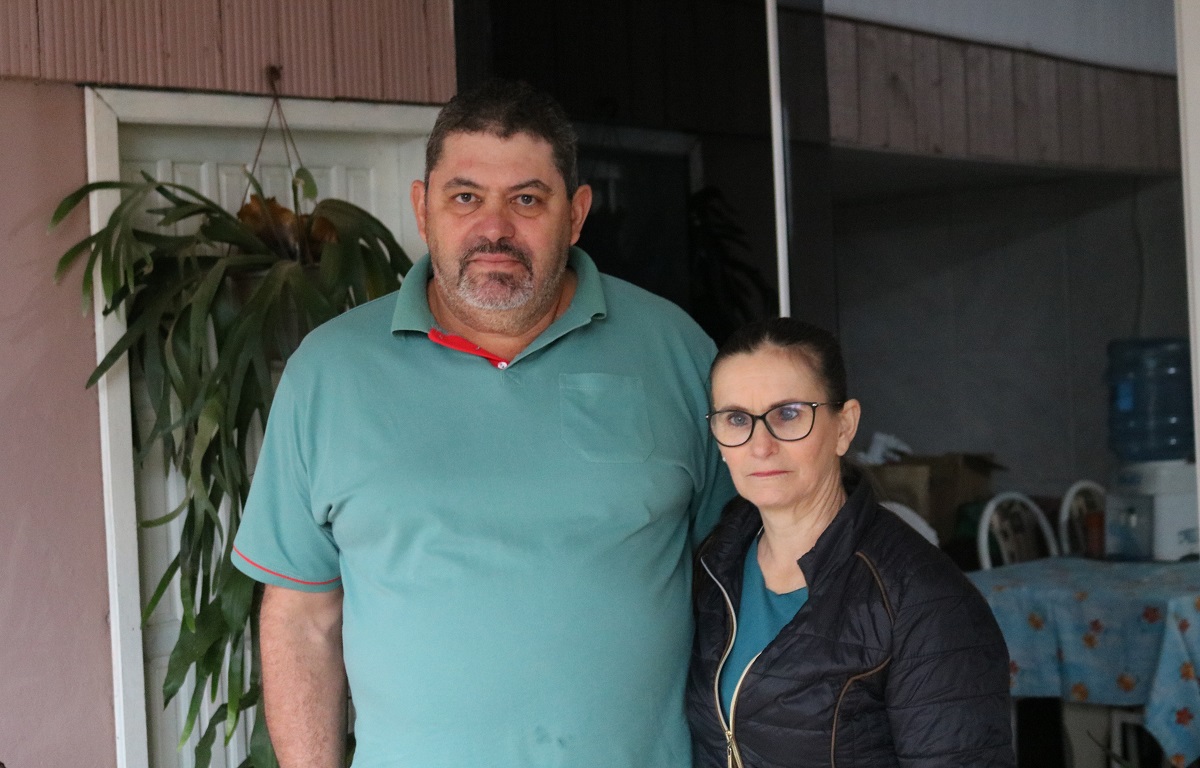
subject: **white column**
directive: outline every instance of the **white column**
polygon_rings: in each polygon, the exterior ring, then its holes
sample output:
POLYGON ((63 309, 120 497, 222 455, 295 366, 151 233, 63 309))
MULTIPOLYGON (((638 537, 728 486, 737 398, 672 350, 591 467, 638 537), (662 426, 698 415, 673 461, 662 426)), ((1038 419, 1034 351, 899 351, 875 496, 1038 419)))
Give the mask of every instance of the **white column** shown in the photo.
POLYGON ((777 0, 765 0, 771 129, 773 168, 779 309, 780 316, 791 315, 789 258, 788 247, 788 224, 787 187, 785 153, 785 132, 781 94, 777 8, 777 0))
MULTIPOLYGON (((1181 146, 1181 166, 1183 189, 1190 342, 1192 366, 1192 387, 1194 424, 1200 424, 1200 313, 1200 203, 1200 4, 1192 0, 1176 0, 1176 46, 1181 146)), ((1195 426, 1195 436, 1200 439, 1200 426, 1195 426)))

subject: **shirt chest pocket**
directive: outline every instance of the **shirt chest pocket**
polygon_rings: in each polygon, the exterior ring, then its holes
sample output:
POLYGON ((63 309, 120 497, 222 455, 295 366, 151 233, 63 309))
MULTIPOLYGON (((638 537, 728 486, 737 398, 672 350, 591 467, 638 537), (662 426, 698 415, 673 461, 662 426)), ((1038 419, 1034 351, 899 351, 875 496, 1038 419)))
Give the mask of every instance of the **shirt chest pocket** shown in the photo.
POLYGON ((636 377, 597 373, 559 374, 561 430, 562 440, 589 461, 610 463, 643 462, 649 457, 655 445, 649 417, 648 404, 642 380, 636 377))

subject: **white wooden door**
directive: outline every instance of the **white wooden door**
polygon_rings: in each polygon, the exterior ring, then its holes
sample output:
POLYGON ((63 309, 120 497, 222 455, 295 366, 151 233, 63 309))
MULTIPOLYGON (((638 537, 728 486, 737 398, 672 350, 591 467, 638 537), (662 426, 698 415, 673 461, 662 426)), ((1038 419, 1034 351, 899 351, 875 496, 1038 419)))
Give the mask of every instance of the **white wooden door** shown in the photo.
MULTIPOLYGON (((412 259, 424 253, 408 203, 408 184, 423 172, 409 136, 407 143, 385 133, 302 130, 294 131, 304 164, 316 178, 320 197, 338 196, 369 210, 388 225, 412 259)), ((254 157, 261 133, 257 129, 158 125, 122 125, 119 134, 120 172, 124 180, 137 180, 143 171, 158 179, 188 185, 234 212, 246 198, 248 182, 244 170, 254 157)), ((192 687, 189 682, 164 709, 162 687, 170 653, 178 633, 183 612, 177 582, 165 596, 143 629, 143 644, 149 760, 152 768, 193 768, 193 750, 202 730, 199 726, 182 748, 178 747, 192 687)), ((182 497, 182 481, 176 473, 167 473, 158 450, 135 470, 137 516, 140 521, 159 517, 174 508, 182 497)), ((143 607, 177 551, 181 523, 177 520, 166 525, 138 529, 138 551, 141 599, 143 607)), ((290 181, 293 175, 277 131, 268 136, 255 172, 268 196, 274 196, 287 207, 292 207, 290 181)), ((244 759, 252 717, 243 717, 243 725, 226 748, 218 738, 212 761, 213 768, 235 768, 244 759)), ((144 390, 136 380, 131 383, 136 415, 144 429, 149 426, 144 390)), ((206 701, 201 726, 218 705, 206 701)))

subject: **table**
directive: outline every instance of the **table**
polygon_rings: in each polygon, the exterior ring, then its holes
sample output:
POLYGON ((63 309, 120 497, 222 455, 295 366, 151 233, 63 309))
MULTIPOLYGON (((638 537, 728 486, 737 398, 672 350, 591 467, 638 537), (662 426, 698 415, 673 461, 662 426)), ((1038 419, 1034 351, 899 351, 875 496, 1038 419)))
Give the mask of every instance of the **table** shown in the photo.
POLYGON ((1170 764, 1183 768, 1200 756, 1200 563, 1111 562, 1057 556, 968 574, 992 607, 1008 646, 1010 658, 1010 683, 1013 696, 1059 697, 1067 701, 1105 705, 1144 707, 1144 725, 1161 745, 1170 764))

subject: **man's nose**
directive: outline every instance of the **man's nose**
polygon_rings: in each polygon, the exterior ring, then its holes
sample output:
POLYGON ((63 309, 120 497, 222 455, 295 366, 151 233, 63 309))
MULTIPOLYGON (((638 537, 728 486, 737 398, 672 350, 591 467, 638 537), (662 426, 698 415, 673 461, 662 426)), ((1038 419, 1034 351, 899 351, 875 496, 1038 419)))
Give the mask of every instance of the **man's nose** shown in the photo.
POLYGON ((488 200, 479 210, 479 217, 477 221, 477 233, 493 243, 515 235, 514 214, 504 200, 488 200))

